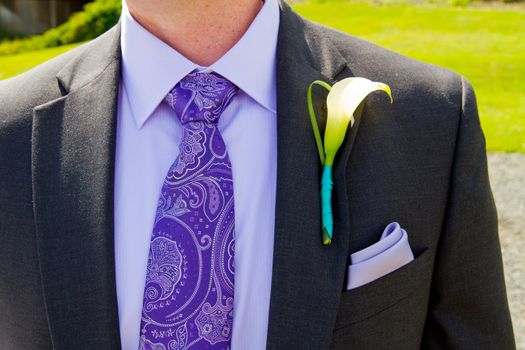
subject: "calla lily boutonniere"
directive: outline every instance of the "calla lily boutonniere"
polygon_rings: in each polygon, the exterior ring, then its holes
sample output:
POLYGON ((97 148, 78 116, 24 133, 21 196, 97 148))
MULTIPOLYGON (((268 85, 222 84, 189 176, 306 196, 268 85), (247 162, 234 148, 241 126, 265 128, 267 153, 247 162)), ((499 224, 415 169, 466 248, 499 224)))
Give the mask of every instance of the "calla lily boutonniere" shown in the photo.
POLYGON ((392 104, 393 100, 389 86, 383 83, 377 82, 373 82, 367 79, 358 77, 351 77, 342 80, 331 86, 325 82, 318 80, 314 81, 309 85, 307 93, 308 108, 321 163, 323 167, 321 183, 322 234, 322 241, 325 246, 331 243, 333 231, 333 221, 331 200, 333 187, 332 172, 332 168, 336 154, 344 139, 349 122, 352 128, 354 121, 354 112, 362 101, 371 93, 375 91, 383 91, 389 95, 392 104), (314 85, 319 85, 325 88, 329 91, 327 98, 327 119, 324 137, 324 147, 321 138, 314 111, 312 99, 312 89, 314 85))

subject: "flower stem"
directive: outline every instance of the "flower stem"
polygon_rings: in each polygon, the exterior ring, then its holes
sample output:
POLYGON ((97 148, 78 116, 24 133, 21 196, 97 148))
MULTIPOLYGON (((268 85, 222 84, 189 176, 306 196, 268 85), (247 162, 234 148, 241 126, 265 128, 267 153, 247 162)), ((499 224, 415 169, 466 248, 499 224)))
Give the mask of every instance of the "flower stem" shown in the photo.
POLYGON ((314 85, 318 85, 323 87, 330 92, 331 86, 327 83, 323 81, 319 80, 314 80, 309 86, 307 91, 307 95, 308 109, 314 135, 317 146, 320 159, 322 165, 324 165, 325 157, 323 145, 316 118, 312 100, 312 89, 314 85))

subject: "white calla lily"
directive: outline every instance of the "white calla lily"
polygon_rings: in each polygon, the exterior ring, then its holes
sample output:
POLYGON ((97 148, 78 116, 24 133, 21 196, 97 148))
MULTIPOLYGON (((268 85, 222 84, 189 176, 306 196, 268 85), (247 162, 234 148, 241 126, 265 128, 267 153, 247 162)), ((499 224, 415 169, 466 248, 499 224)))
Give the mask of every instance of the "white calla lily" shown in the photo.
POLYGON ((329 245, 332 239, 334 224, 331 204, 333 187, 332 172, 332 167, 336 154, 344 139, 349 124, 352 126, 354 122, 354 114, 357 108, 368 95, 375 91, 383 91, 389 95, 391 103, 393 102, 390 87, 384 83, 374 82, 365 78, 355 77, 351 77, 342 80, 331 86, 325 82, 318 80, 313 81, 308 87, 307 94, 308 109, 321 163, 323 166, 323 170, 321 178, 321 189, 320 193, 321 199, 322 223, 322 241, 324 245, 329 245), (327 103, 327 119, 324 137, 324 147, 321 138, 315 115, 312 99, 312 88, 315 84, 323 87, 328 90, 327 103))
POLYGON ((353 114, 361 102, 371 93, 375 91, 385 91, 393 102, 389 86, 383 83, 378 82, 374 82, 365 78, 357 77, 351 77, 342 80, 334 84, 328 94, 327 99, 327 122, 324 137, 325 165, 332 165, 336 153, 343 141, 349 123, 353 124, 354 116, 353 114))

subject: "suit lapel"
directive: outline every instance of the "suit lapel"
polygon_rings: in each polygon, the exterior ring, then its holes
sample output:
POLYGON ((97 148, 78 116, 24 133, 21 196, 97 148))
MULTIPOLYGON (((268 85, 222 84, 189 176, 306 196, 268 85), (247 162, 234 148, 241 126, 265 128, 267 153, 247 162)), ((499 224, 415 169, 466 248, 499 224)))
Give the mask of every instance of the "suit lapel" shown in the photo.
MULTIPOLYGON (((282 1, 277 56, 277 119, 278 151, 275 237, 272 284, 267 344, 267 349, 325 349, 329 346, 344 281, 348 254, 349 238, 348 203, 346 187, 346 166, 360 120, 359 116, 347 135, 335 161, 334 174, 335 189, 333 199, 335 228, 333 243, 329 246, 323 246, 321 242, 320 202, 319 187, 321 168, 307 109, 306 93, 309 83, 317 78, 333 84, 336 77, 346 68, 346 62, 335 46, 316 36, 314 26, 300 18, 282 1)), ((326 109, 316 115, 322 132, 326 122, 326 109)), ((322 105, 327 92, 318 91, 315 104, 322 105)), ((349 76, 352 72, 346 71, 344 75, 349 76)))
POLYGON ((34 109, 33 120, 33 189, 37 240, 46 307, 54 349, 73 349, 77 348, 110 349, 119 348, 119 335, 114 266, 113 184, 117 98, 120 75, 119 42, 120 27, 116 26, 102 37, 91 43, 56 76, 65 96, 34 109))

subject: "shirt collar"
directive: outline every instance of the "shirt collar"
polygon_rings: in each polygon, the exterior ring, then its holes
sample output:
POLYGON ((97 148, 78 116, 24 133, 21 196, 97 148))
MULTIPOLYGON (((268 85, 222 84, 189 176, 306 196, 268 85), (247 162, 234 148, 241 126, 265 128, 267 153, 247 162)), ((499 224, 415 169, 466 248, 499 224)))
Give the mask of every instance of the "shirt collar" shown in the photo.
POLYGON ((276 75, 275 58, 279 20, 279 9, 277 0, 265 0, 265 3, 248 29, 237 43, 225 54, 218 60, 208 67, 202 67, 194 63, 141 26, 130 14, 123 0, 121 43, 122 57, 122 77, 136 125, 140 129, 175 84, 193 70, 207 68, 225 77, 237 86, 259 104, 274 113, 276 109, 276 75))

